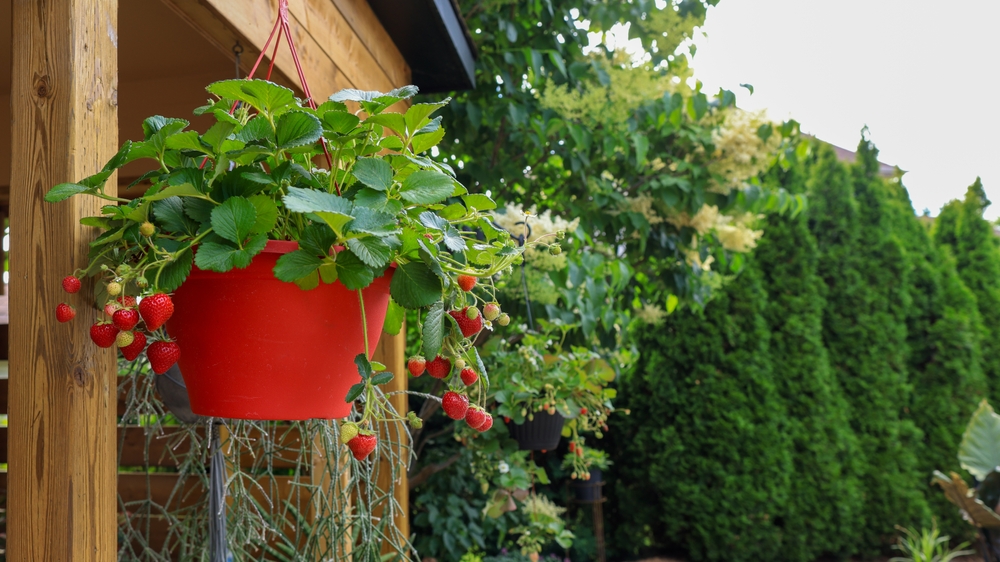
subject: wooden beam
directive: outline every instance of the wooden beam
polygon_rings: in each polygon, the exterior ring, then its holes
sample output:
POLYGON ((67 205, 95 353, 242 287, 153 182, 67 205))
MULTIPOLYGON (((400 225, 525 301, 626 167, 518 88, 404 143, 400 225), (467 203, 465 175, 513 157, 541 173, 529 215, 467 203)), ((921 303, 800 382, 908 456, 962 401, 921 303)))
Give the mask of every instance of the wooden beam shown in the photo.
POLYGON ((410 67, 366 0, 333 0, 333 2, 372 55, 379 63, 394 87, 401 87, 412 83, 410 67))
MULTIPOLYGON (((386 459, 381 459, 376 470, 376 481, 379 489, 386 490, 392 487, 394 497, 400 508, 394 520, 395 525, 403 537, 409 537, 410 532, 409 517, 409 489, 407 477, 408 461, 410 455, 409 432, 398 424, 391 424, 385 434, 379 434, 383 446, 393 442, 395 456, 403 461, 400 465, 392 467, 386 459), (392 480, 393 468, 396 472, 396 480, 392 480)), ((398 335, 394 336, 383 333, 379 343, 373 355, 373 360, 383 363, 395 376, 393 380, 381 387, 387 394, 393 393, 389 400, 398 414, 405 417, 408 411, 408 395, 404 393, 408 388, 408 371, 406 367, 406 329, 405 322, 398 335)), ((387 544, 382 553, 391 553, 387 544)), ((374 515, 381 516, 381 509, 376 509, 374 515)))
POLYGON ((90 283, 70 299, 61 289, 59 279, 87 261, 88 243, 97 233, 78 222, 81 217, 100 213, 97 198, 76 198, 56 204, 45 203, 42 196, 55 183, 77 180, 98 171, 117 149, 117 0, 14 0, 12 4, 12 137, 11 226, 9 455, 9 478, 7 516, 7 559, 13 561, 110 561, 116 558, 116 376, 114 351, 98 349, 88 338, 88 328, 98 315, 88 297, 93 291, 90 283), (69 325, 58 324, 53 316, 56 305, 65 299, 77 306, 77 318, 69 325))

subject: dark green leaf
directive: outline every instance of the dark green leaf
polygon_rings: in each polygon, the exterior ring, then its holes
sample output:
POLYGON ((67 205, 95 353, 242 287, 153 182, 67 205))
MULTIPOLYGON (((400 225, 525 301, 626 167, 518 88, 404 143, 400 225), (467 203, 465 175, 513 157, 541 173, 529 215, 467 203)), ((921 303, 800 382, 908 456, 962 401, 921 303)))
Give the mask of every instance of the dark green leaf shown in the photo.
POLYGON ((379 236, 385 236, 390 234, 397 233, 399 229, 394 215, 385 212, 373 210, 365 207, 356 207, 353 212, 354 219, 347 227, 349 231, 359 233, 366 233, 379 236))
POLYGON ((446 326, 444 316, 445 316, 443 302, 439 301, 431 305, 425 317, 422 327, 423 352, 425 357, 432 358, 439 354, 441 349, 446 326))
POLYGON ((263 195, 254 195, 248 199, 255 209, 256 213, 256 220, 253 226, 250 230, 251 233, 266 233, 273 229, 276 223, 278 210, 276 205, 270 197, 263 195))
POLYGON ((433 304, 442 299, 442 284, 439 278, 422 262, 410 262, 399 266, 393 276, 390 286, 390 292, 393 299, 402 306, 409 309, 414 309, 433 304))
POLYGON ((346 134, 353 130, 360 122, 360 118, 350 113, 343 111, 327 111, 323 116, 323 120, 328 126, 331 131, 341 134, 346 134))
POLYGON ((132 145, 132 141, 126 140, 118 151, 105 165, 102 169, 102 171, 111 171, 119 169, 122 166, 129 161, 129 155, 132 145))
POLYGON ((391 186, 393 173, 390 164, 382 158, 373 157, 358 159, 351 171, 358 180, 369 187, 381 191, 385 191, 391 186))
POLYGON ((347 240, 347 247, 362 261, 373 268, 380 268, 388 263, 391 256, 391 249, 381 238, 369 236, 362 238, 352 238, 347 240))
POLYGON ((166 231, 178 234, 188 233, 193 234, 197 227, 184 213, 183 200, 179 197, 171 197, 153 203, 153 211, 157 224, 166 231))
POLYGON ((398 335, 402 327, 406 314, 405 309, 397 304, 394 300, 390 298, 388 307, 383 328, 383 332, 392 335, 398 335))
POLYGON ((322 125, 319 119, 312 114, 301 111, 290 111, 279 118, 276 128, 276 136, 278 148, 285 149, 312 144, 318 140, 322 134, 322 125))
POLYGON ((356 255, 349 251, 342 251, 338 253, 336 261, 338 279, 345 287, 351 290, 356 290, 364 288, 371 284, 374 279, 374 271, 359 259, 356 255))
POLYGON ((322 263, 322 259, 306 251, 300 249, 286 254, 279 258, 274 268, 274 273, 275 277, 282 281, 291 282, 315 272, 319 268, 322 263))
POLYGON ((285 110, 295 106, 294 93, 289 89, 268 81, 256 79, 252 80, 235 79, 217 82, 210 85, 206 88, 209 92, 226 99, 245 102, 260 111, 274 115, 278 115, 285 110))
MULTIPOLYGON (((172 292, 178 288, 186 279, 190 272, 192 267, 193 257, 191 251, 186 251, 176 257, 174 261, 166 263, 159 271, 159 276, 158 287, 161 291, 168 292, 172 292)), ((155 275, 149 278, 154 279, 155 275)))
POLYGON ((195 186, 189 183, 185 183, 177 185, 169 185, 155 194, 144 196, 145 201, 156 201, 176 196, 183 197, 190 197, 192 196, 201 197, 205 196, 195 186))
POLYGON ((356 356, 354 360, 358 370, 359 374, 364 381, 370 378, 373 370, 368 358, 364 353, 361 353, 356 356))
POLYGON ((389 371, 384 371, 379 373, 372 377, 371 382, 374 385, 382 385, 391 382, 394 378, 394 374, 389 371))
POLYGON ((56 185, 49 190, 45 196, 45 201, 52 203, 59 202, 79 193, 94 192, 94 190, 83 185, 72 183, 62 183, 56 185))
POLYGON ((361 394, 366 388, 365 384, 362 381, 361 383, 357 383, 351 387, 345 399, 346 402, 349 403, 353 402, 359 398, 361 394))
POLYGON ((214 231, 220 236, 241 246, 246 237, 250 234, 256 223, 257 218, 255 206, 244 197, 231 197, 212 211, 211 222, 214 231))

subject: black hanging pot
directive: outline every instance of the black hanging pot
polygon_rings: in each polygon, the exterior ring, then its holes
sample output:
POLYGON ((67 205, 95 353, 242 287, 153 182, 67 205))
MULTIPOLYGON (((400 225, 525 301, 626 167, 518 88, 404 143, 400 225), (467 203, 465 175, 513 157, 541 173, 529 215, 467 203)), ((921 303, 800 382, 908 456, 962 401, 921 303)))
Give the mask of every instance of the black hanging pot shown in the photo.
POLYGON ((560 413, 550 414, 544 412, 534 413, 533 419, 527 420, 522 424, 507 423, 511 437, 518 441, 521 450, 553 450, 557 448, 560 442, 562 429, 566 419, 560 413))
POLYGON ((590 471, 590 479, 582 481, 572 481, 570 485, 574 492, 576 501, 580 503, 593 503, 601 501, 602 497, 602 488, 603 484, 602 477, 602 470, 593 467, 590 471))

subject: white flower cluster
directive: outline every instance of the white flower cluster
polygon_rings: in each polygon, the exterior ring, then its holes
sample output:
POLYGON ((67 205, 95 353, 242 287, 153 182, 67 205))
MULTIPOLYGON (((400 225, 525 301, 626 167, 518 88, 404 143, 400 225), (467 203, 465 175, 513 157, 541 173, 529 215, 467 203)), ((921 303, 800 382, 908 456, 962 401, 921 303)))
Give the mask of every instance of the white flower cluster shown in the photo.
POLYGON ((693 217, 684 212, 665 219, 678 228, 687 227, 693 228, 697 234, 694 238, 687 253, 688 264, 695 265, 704 270, 708 270, 713 260, 710 255, 703 263, 698 252, 698 236, 704 236, 708 234, 714 234, 721 244, 727 250, 744 254, 754 248, 763 231, 753 229, 752 224, 761 217, 751 213, 747 213, 735 216, 731 216, 720 213, 718 208, 713 205, 704 205, 693 217))
POLYGON ((777 133, 771 134, 767 141, 762 140, 758 134, 759 128, 769 123, 763 111, 755 112, 744 111, 737 108, 728 108, 718 115, 724 120, 713 132, 713 142, 715 149, 708 163, 709 171, 723 178, 723 184, 715 183, 709 189, 723 193, 728 193, 734 189, 739 189, 747 179, 756 176, 767 169, 781 141, 780 137, 777 133))
POLYGON ((649 303, 644 303, 641 308, 635 311, 634 318, 651 326, 658 326, 664 321, 667 316, 667 313, 664 309, 657 305, 649 303))

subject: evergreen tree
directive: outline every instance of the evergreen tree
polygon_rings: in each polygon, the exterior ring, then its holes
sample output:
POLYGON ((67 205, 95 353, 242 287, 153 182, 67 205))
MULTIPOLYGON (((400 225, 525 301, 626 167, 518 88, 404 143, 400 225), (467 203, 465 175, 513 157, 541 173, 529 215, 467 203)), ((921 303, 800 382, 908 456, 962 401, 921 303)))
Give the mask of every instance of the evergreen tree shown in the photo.
POLYGON ((852 408, 852 426, 858 438, 866 469, 862 482, 865 493, 864 521, 859 548, 863 553, 884 550, 895 535, 894 524, 919 525, 929 521, 929 511, 923 492, 925 479, 917 467, 917 450, 921 433, 903 411, 911 401, 912 390, 906 380, 906 312, 909 305, 905 256, 900 243, 892 236, 890 201, 877 175, 878 165, 874 148, 864 140, 858 150, 859 164, 849 170, 839 163, 831 148, 821 146, 811 180, 809 217, 811 229, 816 238, 820 252, 818 272, 828 288, 823 330, 833 370, 852 408))
POLYGON ((637 330, 640 359, 632 372, 623 377, 619 399, 632 413, 618 420, 610 435, 617 453, 612 478, 617 483, 609 515, 616 523, 617 544, 637 549, 643 545, 681 550, 690 560, 760 561, 781 559, 782 531, 777 517, 785 512, 791 469, 789 444, 780 428, 785 416, 768 356, 768 328, 762 314, 767 302, 757 271, 747 270, 707 307, 703 316, 686 309, 668 317, 661 328, 637 330))
MULTIPOLYGON (((986 383, 981 365, 980 336, 982 328, 975 298, 960 280, 953 258, 932 243, 927 228, 916 218, 907 192, 899 182, 884 182, 895 209, 892 229, 904 246, 908 260, 910 303, 906 321, 909 379, 914 389, 910 415, 924 436, 918 459, 920 473, 928 478, 934 469, 959 471, 956 452, 969 417, 986 392, 986 383)), ((971 528, 936 487, 925 484, 924 488, 944 533, 956 538, 970 533, 971 528)))
POLYGON ((982 363, 993 404, 1000 403, 1000 245, 991 224, 983 218, 983 212, 991 204, 984 192, 981 181, 978 177, 973 185, 969 187, 963 201, 952 201, 944 207, 935 224, 934 231, 935 242, 949 249, 955 256, 959 276, 975 297, 982 322, 982 363))
MULTIPOLYGON (((783 516, 784 530, 781 560, 808 562, 826 554, 850 554, 861 525, 863 500, 860 476, 863 468, 858 461, 858 444, 850 425, 848 405, 830 367, 827 351, 822 340, 822 324, 825 287, 817 274, 818 254, 815 240, 809 231, 806 216, 770 216, 763 227, 764 235, 754 253, 753 267, 761 272, 769 296, 764 315, 772 334, 770 346, 774 377, 787 411, 782 430, 791 441, 794 476, 791 480, 788 505, 783 516)), ((797 193, 804 191, 804 172, 798 167, 777 179, 787 190, 797 193)))

